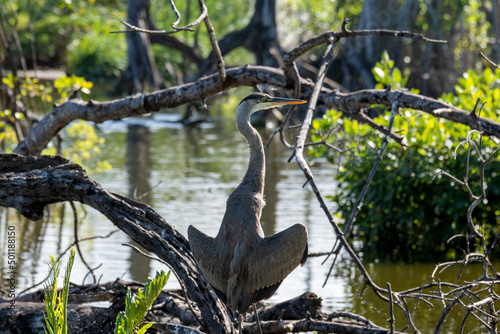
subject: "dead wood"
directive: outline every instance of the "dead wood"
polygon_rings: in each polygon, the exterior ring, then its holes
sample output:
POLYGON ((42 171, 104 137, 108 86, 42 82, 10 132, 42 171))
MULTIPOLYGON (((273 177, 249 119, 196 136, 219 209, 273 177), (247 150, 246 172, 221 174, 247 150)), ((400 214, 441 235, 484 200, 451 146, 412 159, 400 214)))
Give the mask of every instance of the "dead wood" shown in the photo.
MULTIPOLYGON (((295 298, 275 305, 267 305, 259 311, 263 327, 263 333, 280 333, 315 330, 321 332, 350 333, 389 333, 386 329, 381 328, 359 316, 352 316, 348 315, 331 317, 321 311, 321 299, 311 292, 307 292, 295 298)), ((136 282, 129 282, 118 279, 115 281, 102 284, 90 284, 82 286, 72 285, 69 292, 68 317, 69 331, 76 334, 83 333, 112 333, 114 325, 118 312, 124 310, 126 292, 129 287, 135 294, 139 288, 143 288, 144 284, 136 282), (90 302, 110 300, 110 306, 93 306, 90 302)), ((182 290, 166 290, 161 293, 153 305, 146 318, 147 322, 153 321, 155 325, 147 332, 156 333, 201 333, 196 319, 193 315, 183 295, 182 290)), ((43 332, 44 320, 43 315, 45 308, 43 301, 44 291, 40 290, 27 294, 16 300, 16 316, 14 325, 9 324, 8 317, 10 301, 0 299, 0 330, 10 329, 10 333, 20 333, 27 334, 43 332)), ((252 316, 244 323, 243 328, 244 333, 259 333, 252 316)), ((202 316, 196 310, 198 319, 202 316)), ((209 333, 218 333, 211 329, 209 333)))
MULTIPOLYGON (((258 310, 260 320, 264 321, 283 318, 284 319, 295 320, 304 319, 308 317, 315 319, 323 319, 324 315, 321 310, 322 304, 322 299, 312 292, 306 292, 299 296, 284 302, 272 305, 266 305, 258 310)), ((255 317, 253 314, 248 317, 248 321, 253 322, 255 321, 255 317)))
MULTIPOLYGON (((256 66, 235 67, 226 71, 226 78, 222 87, 219 83, 219 75, 215 74, 200 79, 193 83, 177 86, 149 94, 128 97, 105 102, 84 101, 80 99, 74 99, 55 107, 51 113, 46 116, 28 133, 26 137, 16 148, 14 152, 23 155, 31 155, 38 154, 58 132, 73 120, 78 119, 101 123, 107 120, 114 120, 159 111, 160 109, 176 107, 186 103, 204 100, 230 88, 243 85, 253 86, 264 83, 272 86, 285 88, 286 84, 286 79, 283 71, 269 67, 256 66)), ((399 108, 410 108, 426 112, 436 117, 467 125, 472 129, 483 131, 485 135, 492 135, 500 139, 500 124, 496 122, 438 100, 401 90, 392 91, 388 90, 365 90, 349 93, 342 93, 322 88, 318 100, 323 105, 345 112, 347 116, 353 117, 363 122, 367 122, 368 117, 359 117, 367 106, 374 104, 379 104, 391 106, 396 99, 399 108)), ((308 95, 313 86, 311 82, 301 79, 302 94, 308 95)), ((385 133, 386 128, 370 120, 369 125, 373 127, 378 131, 385 133)), ((398 137, 390 136, 394 139, 401 141, 398 137)))

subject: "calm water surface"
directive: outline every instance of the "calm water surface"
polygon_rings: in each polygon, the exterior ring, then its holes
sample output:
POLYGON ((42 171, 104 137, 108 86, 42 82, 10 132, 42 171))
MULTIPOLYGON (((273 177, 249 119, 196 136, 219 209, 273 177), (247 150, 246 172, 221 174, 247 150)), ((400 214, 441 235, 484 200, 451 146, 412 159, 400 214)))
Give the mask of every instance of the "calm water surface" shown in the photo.
MULTIPOLYGON (((246 143, 237 131, 233 120, 216 113, 211 121, 194 128, 185 128, 170 122, 179 116, 159 114, 150 119, 130 119, 105 123, 98 126, 100 135, 107 140, 99 159, 109 161, 114 168, 102 173, 88 173, 107 190, 126 196, 135 197, 150 205, 185 236, 188 225, 193 224, 210 235, 216 235, 225 209, 226 198, 237 185, 247 166, 248 154, 246 143)), ((335 239, 333 230, 309 188, 302 188, 305 178, 295 162, 287 163, 290 153, 275 139, 266 152, 267 170, 265 195, 267 204, 263 212, 262 223, 266 236, 278 232, 299 221, 307 226, 309 233, 309 252, 324 252, 330 250, 335 239)), ((13 210, 0 209, 0 262, 3 278, 8 270, 6 260, 6 226, 14 226, 17 235, 16 252, 19 261, 17 291, 38 283, 46 277, 50 253, 56 255, 65 250, 74 239, 72 212, 67 204, 52 205, 43 220, 30 222, 13 210)), ((297 296, 306 291, 311 291, 322 297, 324 311, 348 311, 365 315, 379 325, 386 326, 387 304, 379 300, 367 289, 360 299, 363 281, 344 254, 337 263, 325 288, 321 288, 330 264, 320 265, 324 258, 311 258, 303 268, 296 269, 284 282, 270 301, 278 302, 297 296)), ((122 244, 132 242, 127 235, 120 231, 108 238, 83 241, 80 246, 90 267, 102 266, 95 271, 101 282, 114 280, 118 277, 128 280, 144 281, 157 270, 166 269, 162 264, 143 257, 122 244)), ((393 290, 400 290, 423 284, 435 265, 399 265, 380 264, 367 266, 374 280, 384 288, 387 281, 391 281, 393 290)), ((79 238, 108 235, 116 227, 99 213, 90 208, 79 205, 79 238)), ((315 162, 313 172, 323 195, 333 194, 335 187, 335 167, 327 163, 315 162)), ((425 332, 433 327, 435 319, 426 308, 416 315, 419 328, 425 332)), ((87 270, 77 256, 71 278, 74 283, 82 284, 87 270)), ((449 322, 449 333, 454 333, 461 320, 449 322)), ((166 287, 180 288, 173 275, 166 287)), ((400 326, 405 324, 401 314, 397 314, 400 326)), ((265 140, 270 133, 261 131, 265 140)), ((87 276, 85 283, 90 283, 91 278, 87 276)))

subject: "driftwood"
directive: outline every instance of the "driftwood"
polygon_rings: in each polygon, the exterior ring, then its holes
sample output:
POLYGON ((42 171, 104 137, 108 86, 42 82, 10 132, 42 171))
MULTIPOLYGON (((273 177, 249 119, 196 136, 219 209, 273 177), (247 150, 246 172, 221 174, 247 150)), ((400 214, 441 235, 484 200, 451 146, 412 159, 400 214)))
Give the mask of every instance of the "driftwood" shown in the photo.
MULTIPOLYGON (((201 274, 191 255, 188 241, 149 206, 119 195, 108 192, 87 176, 80 166, 57 156, 26 157, 13 154, 1 154, 0 159, 0 206, 13 207, 30 219, 34 220, 42 218, 45 205, 62 201, 79 201, 100 211, 117 226, 145 248, 154 253, 171 267, 184 290, 162 295, 153 307, 151 315, 156 321, 157 330, 171 330, 173 325, 180 332, 192 332, 193 328, 212 333, 235 333, 235 317, 216 296, 201 274), (186 293, 196 306, 193 311, 187 307, 186 293), (160 314, 159 318, 154 318, 156 313, 160 314)), ((279 333, 295 331, 313 331, 347 333, 388 333, 388 331, 369 322, 349 317, 348 321, 335 320, 321 312, 321 300, 312 293, 307 293, 293 300, 272 306, 266 306, 260 310, 264 333, 279 333)), ((112 305, 104 310, 88 305, 71 304, 69 321, 93 333, 110 330, 116 315, 124 306, 125 288, 131 284, 119 281, 99 286, 72 287, 70 302, 75 303, 90 296, 95 300, 111 300, 112 305), (77 294, 79 288, 84 294, 77 294)), ((16 300, 16 324, 11 333, 30 333, 29 329, 41 329, 43 305, 41 301, 44 292, 39 291, 16 300)), ((251 316, 244 324, 244 333, 258 333, 257 326, 251 316)), ((0 319, 4 319, 11 301, 0 299, 0 319)), ((1 324, 0 329, 7 329, 6 324, 1 324)))

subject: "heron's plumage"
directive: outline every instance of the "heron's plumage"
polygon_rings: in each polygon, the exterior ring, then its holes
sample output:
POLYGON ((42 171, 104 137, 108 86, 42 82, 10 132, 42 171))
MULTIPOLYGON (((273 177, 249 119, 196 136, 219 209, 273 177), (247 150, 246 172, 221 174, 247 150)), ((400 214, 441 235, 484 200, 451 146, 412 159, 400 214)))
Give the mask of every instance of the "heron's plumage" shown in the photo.
POLYGON ((250 157, 248 168, 240 183, 227 200, 225 213, 217 236, 213 238, 200 231, 191 225, 188 230, 188 236, 193 255, 205 277, 214 288, 219 296, 230 308, 244 313, 252 304, 272 296, 284 279, 300 264, 304 264, 307 257, 307 228, 301 224, 296 224, 281 232, 265 238, 260 222, 262 210, 265 204, 263 199, 265 168, 265 157, 261 138, 257 131, 251 126, 249 121, 251 114, 258 110, 270 108, 274 105, 295 104, 303 103, 306 101, 275 98, 263 93, 252 93, 242 100, 238 106, 236 119, 238 129, 248 142, 250 157))

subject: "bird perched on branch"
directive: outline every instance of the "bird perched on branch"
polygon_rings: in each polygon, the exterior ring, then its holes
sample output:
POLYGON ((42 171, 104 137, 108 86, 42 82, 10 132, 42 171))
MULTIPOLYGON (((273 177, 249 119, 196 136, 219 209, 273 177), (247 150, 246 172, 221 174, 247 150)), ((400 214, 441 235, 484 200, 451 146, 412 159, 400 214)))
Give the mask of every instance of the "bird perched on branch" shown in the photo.
POLYGON ((240 132, 248 143, 250 154, 248 168, 240 183, 230 195, 226 204, 226 211, 216 238, 212 238, 191 225, 188 230, 188 237, 193 255, 205 277, 212 286, 221 300, 230 308, 242 314, 257 302, 271 297, 286 277, 299 265, 305 265, 308 251, 307 230, 303 224, 296 224, 281 232, 266 238, 260 223, 261 213, 265 203, 263 199, 265 171, 265 158, 263 144, 260 136, 250 123, 250 116, 257 111, 283 105, 294 105, 306 103, 307 101, 272 97, 262 93, 252 93, 243 99, 237 107, 236 124, 240 132))

